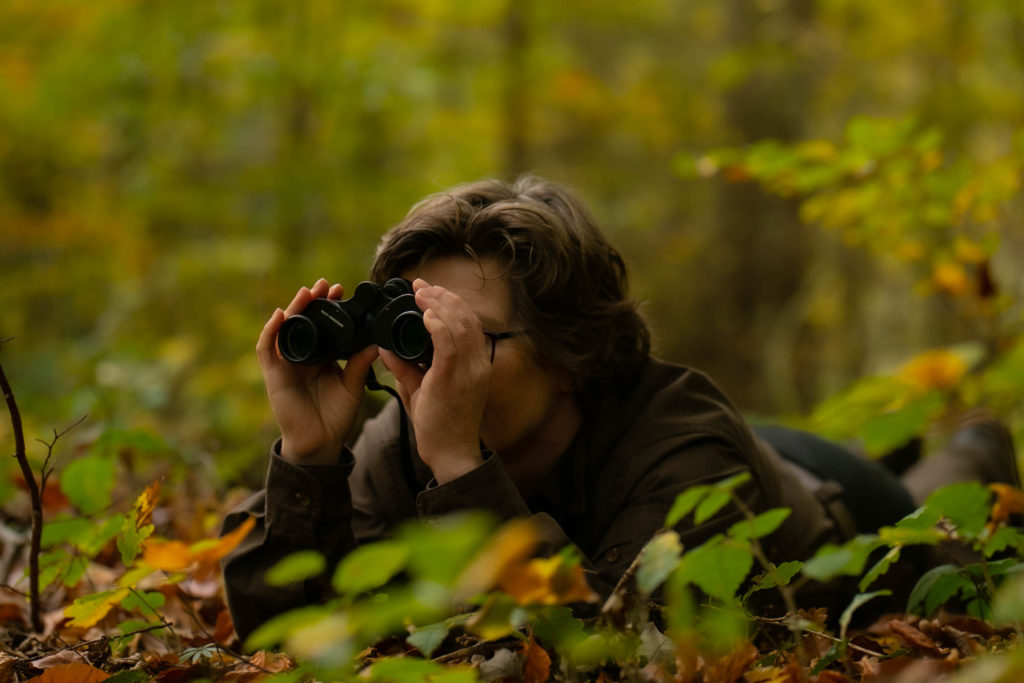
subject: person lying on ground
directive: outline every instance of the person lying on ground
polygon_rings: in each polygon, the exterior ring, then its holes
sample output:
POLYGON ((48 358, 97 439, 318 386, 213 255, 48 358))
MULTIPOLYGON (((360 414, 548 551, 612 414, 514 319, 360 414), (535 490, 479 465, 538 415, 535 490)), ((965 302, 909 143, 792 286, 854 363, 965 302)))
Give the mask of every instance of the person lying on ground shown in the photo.
MULTIPOLYGON (((264 584, 264 572, 285 556, 304 549, 320 550, 332 565, 358 545, 387 537, 402 521, 473 509, 486 509, 502 519, 532 517, 551 553, 570 543, 580 551, 593 589, 606 596, 643 546, 662 525, 675 497, 689 487, 748 472, 753 476, 737 492, 752 512, 787 506, 793 512, 765 544, 772 561, 807 558, 824 542, 841 542, 858 531, 872 531, 907 514, 933 489, 957 479, 1018 482, 1013 452, 996 425, 978 425, 952 441, 948 450, 910 469, 902 481, 879 465, 801 432, 770 427, 756 434, 716 384, 702 372, 653 357, 648 326, 629 293, 626 264, 582 203, 563 186, 528 175, 511 183, 489 180, 460 186, 424 199, 381 239, 369 276, 378 286, 397 276, 408 281, 433 348, 429 362, 411 362, 372 344, 353 354, 342 367, 332 359, 312 367, 288 361, 279 350, 278 333, 286 319, 299 315, 316 299, 343 300, 344 290, 323 279, 297 293, 287 308, 275 310, 259 336, 257 354, 280 437, 272 446, 265 487, 227 516, 222 530, 227 534, 253 514, 257 525, 223 565, 230 610, 241 638, 278 613, 325 598, 330 574, 285 588, 264 584), (353 435, 372 361, 378 358, 394 376, 399 396, 353 435)), ((701 525, 684 520, 677 529, 685 548, 693 548, 739 519, 743 512, 732 506, 701 525)))

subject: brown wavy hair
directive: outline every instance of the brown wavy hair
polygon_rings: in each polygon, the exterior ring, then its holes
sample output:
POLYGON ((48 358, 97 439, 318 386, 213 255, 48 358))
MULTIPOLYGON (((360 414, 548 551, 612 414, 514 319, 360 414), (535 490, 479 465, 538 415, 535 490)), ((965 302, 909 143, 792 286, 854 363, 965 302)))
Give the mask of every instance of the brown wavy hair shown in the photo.
POLYGON ((628 383, 650 353, 650 332, 635 300, 629 297, 627 271, 621 255, 608 241, 585 206, 563 186, 528 174, 511 183, 489 179, 464 185, 428 197, 416 204, 402 221, 382 237, 370 275, 379 284, 433 258, 462 255, 477 259, 492 259, 506 269, 503 274, 509 285, 514 323, 526 329, 540 360, 566 372, 573 380, 582 405, 592 405, 607 393, 628 383))

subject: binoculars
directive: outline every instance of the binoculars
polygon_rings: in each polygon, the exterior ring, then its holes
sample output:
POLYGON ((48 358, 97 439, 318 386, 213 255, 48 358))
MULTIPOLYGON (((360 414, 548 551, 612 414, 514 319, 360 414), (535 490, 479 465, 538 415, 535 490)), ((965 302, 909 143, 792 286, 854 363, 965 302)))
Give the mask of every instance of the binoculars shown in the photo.
POLYGON ((338 301, 325 298, 314 299, 302 312, 285 319, 278 333, 278 347, 283 357, 291 362, 306 365, 318 365, 334 360, 345 359, 372 343, 392 351, 404 360, 415 363, 430 363, 433 353, 431 338, 423 323, 423 315, 415 302, 411 282, 401 278, 391 278, 382 287, 366 280, 359 284, 350 298, 338 301))

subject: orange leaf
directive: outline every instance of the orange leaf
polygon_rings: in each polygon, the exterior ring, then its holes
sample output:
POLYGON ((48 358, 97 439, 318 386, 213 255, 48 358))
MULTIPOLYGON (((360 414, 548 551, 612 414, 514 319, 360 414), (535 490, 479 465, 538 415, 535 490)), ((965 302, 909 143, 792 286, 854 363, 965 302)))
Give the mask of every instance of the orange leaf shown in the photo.
POLYGON ((184 569, 192 563, 192 554, 187 544, 181 541, 173 540, 168 541, 148 540, 144 545, 142 561, 153 568, 168 571, 179 571, 184 569))
POLYGON ((586 582, 582 567, 577 564, 567 564, 562 557, 557 555, 547 558, 537 558, 525 563, 511 566, 504 571, 499 580, 499 588, 514 598, 520 605, 533 604, 562 604, 581 601, 594 602, 599 598, 586 582))
POLYGON ((192 547, 195 560, 202 564, 215 563, 224 557, 237 547, 246 537, 255 525, 256 517, 250 516, 237 528, 231 532, 217 539, 216 543, 208 547, 198 548, 196 543, 192 547))
POLYGON ((950 389, 957 385, 967 370, 967 365, 961 357, 948 350, 942 349, 924 352, 913 358, 901 367, 899 373, 901 378, 918 389, 925 391, 936 389, 950 389))
POLYGON ((550 657, 544 648, 537 644, 532 636, 528 641, 523 643, 522 650, 525 657, 522 677, 523 683, 543 683, 547 681, 550 673, 551 661, 550 657))
POLYGON ((990 524, 994 527, 1009 520, 1010 516, 1017 514, 1024 514, 1024 492, 1004 483, 992 483, 987 486, 996 494, 996 499, 992 509, 990 524))
POLYGON ((54 667, 47 670, 39 676, 29 679, 26 683, 97 683, 105 680, 111 676, 102 670, 83 663, 73 663, 54 667))
POLYGON ((233 531, 218 539, 208 539, 189 546, 178 540, 163 541, 159 540, 148 540, 144 543, 142 562, 151 567, 167 571, 181 571, 197 563, 201 566, 217 562, 240 544, 256 523, 256 518, 251 516, 233 531))

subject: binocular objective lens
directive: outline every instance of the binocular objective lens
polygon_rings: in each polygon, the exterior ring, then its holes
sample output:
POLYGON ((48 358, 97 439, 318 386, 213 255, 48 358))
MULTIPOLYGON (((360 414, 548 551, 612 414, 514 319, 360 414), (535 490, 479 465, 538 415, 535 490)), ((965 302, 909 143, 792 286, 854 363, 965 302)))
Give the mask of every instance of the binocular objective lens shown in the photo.
POLYGON ((301 315, 295 315, 285 321, 279 334, 279 347, 283 356, 291 362, 302 362, 312 357, 317 348, 318 338, 316 327, 311 320, 301 315))
POLYGON ((419 362, 430 359, 424 357, 431 346, 431 338, 423 323, 421 314, 407 312, 398 316, 395 320, 392 327, 392 338, 395 353, 404 359, 419 362))

